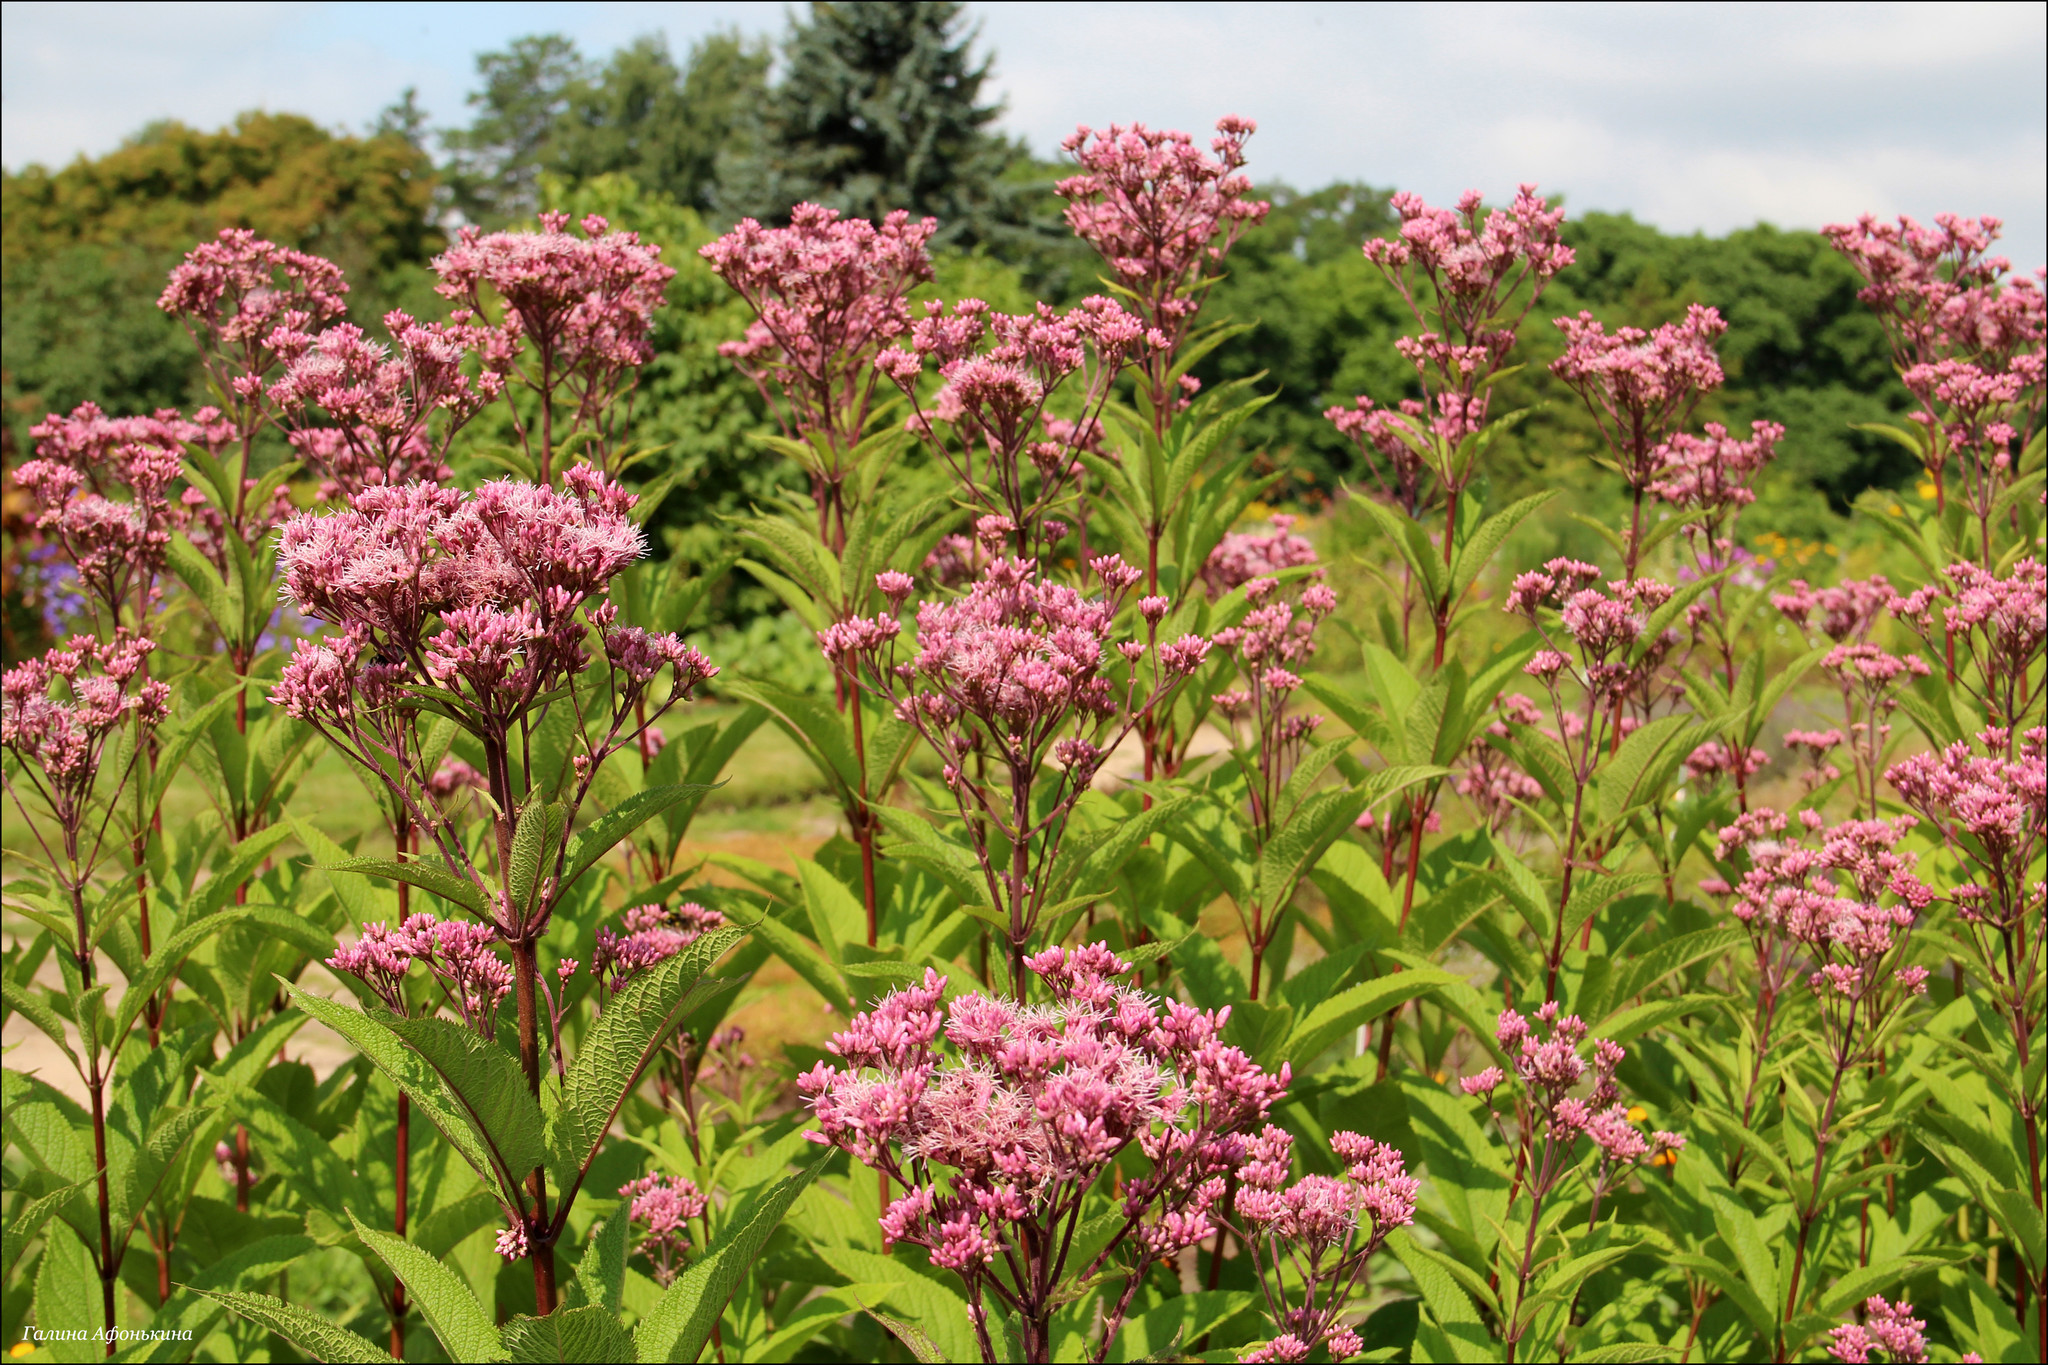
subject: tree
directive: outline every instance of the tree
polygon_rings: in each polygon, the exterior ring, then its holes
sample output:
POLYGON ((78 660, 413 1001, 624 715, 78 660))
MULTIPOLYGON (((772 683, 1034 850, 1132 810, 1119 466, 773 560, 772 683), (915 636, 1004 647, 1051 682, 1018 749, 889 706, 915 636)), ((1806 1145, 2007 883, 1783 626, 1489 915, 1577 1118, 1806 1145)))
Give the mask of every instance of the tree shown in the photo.
POLYGON ((678 71, 661 36, 645 36, 616 52, 599 77, 576 88, 543 157, 547 169, 577 185, 610 172, 630 175, 640 186, 701 212, 711 208, 719 155, 729 146, 741 117, 753 108, 765 90, 769 56, 767 43, 730 32, 707 36, 693 46, 685 67, 678 71))
POLYGON ((1001 177, 1020 151, 989 129, 1000 107, 981 100, 992 59, 973 57, 974 31, 963 31, 963 4, 896 0, 844 0, 813 5, 808 20, 795 22, 783 45, 784 77, 771 89, 752 129, 752 147, 729 160, 721 172, 719 207, 729 214, 777 220, 798 202, 813 201, 871 220, 899 208, 939 218, 941 241, 971 245, 998 236, 1007 196, 1001 177))
POLYGON ((426 155, 396 132, 364 137, 335 136, 305 117, 249 112, 221 131, 203 132, 172 122, 154 124, 102 158, 77 160, 57 172, 36 164, 0 178, 0 291, 7 323, 0 345, 7 417, 19 442, 29 423, 91 397, 113 413, 132 413, 199 400, 196 361, 179 325, 154 306, 166 274, 186 250, 225 227, 247 227, 274 241, 318 253, 342 264, 357 283, 349 301, 357 322, 372 322, 393 304, 415 302, 426 289, 422 266, 443 242, 429 215, 436 181, 426 155))
POLYGON ((505 51, 480 54, 476 65, 484 87, 467 98, 478 112, 468 128, 444 132, 443 144, 449 155, 446 173, 456 208, 473 221, 494 226, 532 213, 538 205, 538 177, 546 167, 545 157, 589 74, 589 66, 572 40, 558 33, 517 37, 505 51))

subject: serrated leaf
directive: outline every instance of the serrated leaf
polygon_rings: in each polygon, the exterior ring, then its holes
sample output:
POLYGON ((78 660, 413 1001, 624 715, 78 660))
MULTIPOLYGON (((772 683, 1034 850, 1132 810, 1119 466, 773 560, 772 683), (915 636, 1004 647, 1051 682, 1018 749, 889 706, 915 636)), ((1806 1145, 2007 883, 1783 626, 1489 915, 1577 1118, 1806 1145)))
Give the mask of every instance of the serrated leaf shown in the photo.
POLYGON ((553 1106, 546 1123, 546 1148, 567 1206, 618 1111, 669 1032, 703 1000, 731 983, 705 983, 702 974, 743 936, 737 929, 724 929, 705 934, 676 955, 640 974, 611 1002, 587 1034, 562 1083, 559 1102, 553 1106))
POLYGON ((465 1281, 442 1261, 396 1235, 366 1227, 349 1208, 346 1213, 358 1236, 405 1285, 410 1300, 420 1310, 451 1359, 466 1361, 496 1361, 508 1358, 498 1330, 465 1281))
POLYGON ((403 882, 420 888, 462 907, 481 920, 488 921, 493 918, 489 907, 476 885, 454 875, 438 864, 419 859, 400 861, 376 857, 352 857, 343 862, 320 868, 325 872, 351 872, 403 882))
POLYGON ((1319 1004, 1295 1025, 1285 1045, 1285 1056, 1299 1071, 1338 1038, 1392 1009, 1456 979, 1435 968, 1415 968, 1354 985, 1319 1004))
POLYGON ((305 1309, 267 1295, 234 1291, 196 1290, 243 1317, 272 1331, 316 1360, 344 1365, 391 1365, 394 1358, 366 1338, 305 1309))
POLYGON ((722 1237, 686 1270, 639 1325, 634 1337, 641 1362, 688 1362, 696 1360, 731 1297, 796 1198, 834 1156, 830 1151, 820 1154, 809 1166, 785 1179, 732 1216, 722 1237))
POLYGON ((969 1319, 965 1300, 935 1274, 924 1274, 889 1257, 852 1247, 820 1246, 816 1249, 821 1258, 847 1279, 857 1282, 899 1281, 891 1294, 892 1318, 901 1318, 928 1338, 939 1353, 938 1359, 949 1361, 974 1361, 981 1356, 969 1319))
POLYGON ((394 1019, 386 1026, 416 1052, 438 1075, 514 1185, 542 1163, 546 1152, 543 1116, 517 1060, 509 1052, 454 1021, 436 1016, 414 1019, 394 1019))
MULTIPOLYGON (((503 1332, 505 1359, 524 1365, 552 1365, 556 1362, 588 1362, 592 1365, 628 1365, 636 1360, 632 1338, 611 1311, 594 1305, 559 1310, 543 1318, 519 1316, 506 1323, 503 1332)), ((475 1358, 452 1352, 453 1359, 466 1360, 475 1358)))
POLYGON ((388 1025, 360 1011, 311 994, 290 983, 281 984, 298 1008, 341 1035, 410 1097, 416 1109, 433 1122, 482 1180, 496 1191, 499 1202, 509 1208, 517 1208, 519 1183, 526 1173, 506 1171, 497 1164, 462 1102, 438 1073, 388 1025))
POLYGON ((652 788, 635 794, 594 821, 570 841, 560 887, 564 889, 573 884, 607 852, 649 819, 662 814, 687 798, 713 790, 713 784, 679 783, 652 788))
POLYGON ((1551 491, 1545 491, 1521 499, 1484 520, 1457 550, 1451 575, 1450 598, 1453 602, 1460 601, 1514 529, 1555 494, 1551 491))
POLYGON ((1645 789, 1648 785, 1645 780, 1656 760, 1668 747, 1686 742, 1686 737, 1698 727, 1698 721, 1689 714, 1674 714, 1655 719, 1640 727, 1625 740, 1615 754, 1599 767, 1597 775, 1600 818, 1603 824, 1613 824, 1635 807, 1655 798, 1657 793, 1645 789))
POLYGON ((631 1226, 627 1207, 623 1204, 590 1230, 584 1253, 576 1265, 577 1281, 589 1303, 617 1313, 622 1306, 623 1289, 630 1247, 631 1226))
POLYGON ((761 919, 746 927, 769 946, 776 956, 780 957, 835 1010, 849 1010, 852 1002, 834 964, 808 939, 771 915, 764 915, 761 919))
POLYGON ((31 1201, 18 1217, 0 1226, 0 1281, 11 1278, 21 1256, 49 1219, 57 1214, 66 1203, 88 1188, 88 1182, 80 1181, 43 1195, 31 1201))

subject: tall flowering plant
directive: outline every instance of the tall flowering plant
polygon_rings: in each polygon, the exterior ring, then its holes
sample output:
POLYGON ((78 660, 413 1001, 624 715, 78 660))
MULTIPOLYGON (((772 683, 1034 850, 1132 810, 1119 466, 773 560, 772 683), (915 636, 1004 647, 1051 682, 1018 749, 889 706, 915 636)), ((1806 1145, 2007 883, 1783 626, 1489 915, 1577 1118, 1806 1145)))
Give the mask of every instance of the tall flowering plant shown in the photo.
MULTIPOLYGON (((433 261, 437 292, 459 304, 450 324, 475 331, 488 385, 511 385, 531 395, 530 404, 512 403, 513 426, 532 476, 545 483, 568 466, 573 441, 599 468, 617 472, 626 413, 620 407, 652 353, 649 337, 654 312, 660 307, 675 269, 659 261, 660 246, 641 244, 637 233, 613 231, 602 215, 585 216, 573 235, 567 213, 543 212, 539 232, 482 232, 473 226, 463 228, 455 244, 433 261)), ((394 325, 403 345, 419 345, 394 325)))
MULTIPOLYGON (((964 596, 951 601, 929 600, 918 606, 915 656, 898 661, 899 620, 891 614, 844 623, 820 635, 820 646, 883 696, 942 760, 942 781, 954 799, 995 919, 1005 934, 1013 997, 1023 999, 1030 948, 1070 907, 1059 894, 1082 869, 1062 856, 1075 808, 1105 759, 1149 707, 1178 686, 1205 658, 1210 643, 1193 635, 1161 641, 1156 632, 1163 602, 1141 602, 1146 639, 1116 638, 1117 610, 1140 576, 1115 556, 1099 557, 1089 568, 1106 592, 1098 598, 1043 577, 1035 560, 997 556, 964 596)), ((915 588, 908 574, 884 573, 876 585, 899 609, 915 588)), ((1011 533, 1005 525, 988 531, 992 549, 1011 533)))
POLYGON ((1916 455, 1933 487, 1946 546, 1987 570, 1994 567, 1994 535, 2005 512, 2022 510, 2030 465, 2037 465, 2044 393, 2044 330, 2048 330, 2040 276, 2010 276, 2010 260, 1990 253, 2003 225, 1997 218, 1940 214, 1931 227, 1903 215, 1893 224, 1865 214, 1854 224, 1833 224, 1823 231, 1866 282, 1858 294, 1882 323, 1901 382, 1917 404, 1909 428, 1874 427, 1916 455), (1960 486, 1963 514, 1976 523, 1974 538, 1946 522, 1950 486, 1960 486))
POLYGON ((969 993, 945 1002, 947 979, 929 971, 921 985, 894 992, 831 1041, 841 1065, 821 1063, 798 1081, 819 1125, 809 1137, 844 1149, 906 1189, 882 1215, 889 1238, 924 1247, 933 1264, 960 1277, 982 1359, 999 1361, 990 1310, 1014 1319, 1026 1361, 1053 1360, 1052 1314, 1080 1286, 1092 1286, 1106 1271, 1123 1281, 1104 1302, 1098 1360, 1105 1358, 1149 1263, 1208 1237, 1231 1174, 1248 1158, 1247 1133, 1286 1091, 1288 1071, 1271 1075, 1217 1036, 1229 1015, 1160 1001, 1115 982, 1130 966, 1100 943, 1071 951, 1052 947, 1025 962, 1049 998, 1041 1004, 969 993), (1090 1193, 1128 1149, 1143 1158, 1124 1172, 1119 1196, 1105 1202, 1090 1193), (1082 1223, 1098 1212, 1112 1214, 1107 1233, 1076 1240, 1082 1223))
MULTIPOLYGON (((634 497, 590 466, 566 471, 563 489, 497 480, 468 495, 426 484, 366 488, 344 512, 303 514, 281 533, 284 587, 303 613, 339 625, 340 636, 299 644, 271 697, 382 783, 432 849, 431 861, 359 860, 351 866, 431 891, 470 911, 511 952, 520 1066, 528 1095, 538 1098, 543 1070, 541 940, 563 896, 611 845, 683 792, 675 787, 648 792, 575 836, 575 822, 599 768, 717 670, 679 637, 619 626, 605 590, 643 551, 640 534, 626 517, 634 497), (451 722, 479 747, 491 815, 476 839, 430 794, 435 774, 421 725, 435 715, 451 722), (568 713, 553 762, 535 744, 555 707, 568 713)), ((544 1312, 554 1294, 551 1248, 567 1204, 550 1214, 545 1171, 539 1162, 516 1174, 526 1190, 520 1214, 544 1312)), ((487 1030, 495 1000, 475 1006, 487 1030)))

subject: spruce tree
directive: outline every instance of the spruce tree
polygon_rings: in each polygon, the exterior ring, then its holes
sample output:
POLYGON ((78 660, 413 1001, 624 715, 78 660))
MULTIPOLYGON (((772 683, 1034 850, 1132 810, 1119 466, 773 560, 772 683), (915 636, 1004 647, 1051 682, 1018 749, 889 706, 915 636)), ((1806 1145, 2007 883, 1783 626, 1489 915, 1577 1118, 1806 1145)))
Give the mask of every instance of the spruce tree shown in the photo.
POLYGON ((806 19, 795 22, 783 46, 783 72, 752 127, 751 146, 721 166, 719 203, 727 214, 781 222, 797 202, 814 201, 872 220, 897 207, 939 218, 942 238, 966 245, 998 236, 1006 217, 1002 173, 1020 151, 989 128, 1001 109, 982 97, 992 63, 971 53, 976 34, 964 24, 962 4, 885 0, 820 0, 806 19))

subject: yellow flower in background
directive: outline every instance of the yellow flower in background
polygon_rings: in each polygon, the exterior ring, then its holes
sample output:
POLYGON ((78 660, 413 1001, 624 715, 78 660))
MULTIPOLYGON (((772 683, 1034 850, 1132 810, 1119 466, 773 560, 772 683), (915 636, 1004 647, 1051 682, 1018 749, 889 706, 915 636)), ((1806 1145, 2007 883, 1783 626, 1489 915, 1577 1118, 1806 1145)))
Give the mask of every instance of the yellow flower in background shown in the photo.
POLYGON ((1936 490, 1934 484, 1931 480, 1923 478, 1916 485, 1916 493, 1923 501, 1930 501, 1934 499, 1936 490))
POLYGON ((1647 1110, 1639 1105, 1630 1107, 1626 1115, 1629 1122, 1634 1123, 1643 1122, 1647 1117, 1647 1110))

